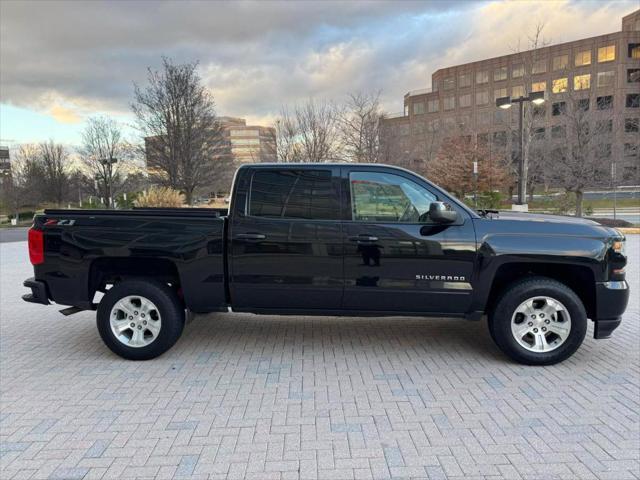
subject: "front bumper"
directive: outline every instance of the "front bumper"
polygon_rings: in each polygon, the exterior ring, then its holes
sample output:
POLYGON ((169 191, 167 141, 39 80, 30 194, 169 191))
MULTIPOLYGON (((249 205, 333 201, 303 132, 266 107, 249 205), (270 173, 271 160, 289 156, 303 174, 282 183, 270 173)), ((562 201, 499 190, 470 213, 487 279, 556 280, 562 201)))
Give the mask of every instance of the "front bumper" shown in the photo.
POLYGON ((23 300, 27 302, 48 305, 50 304, 48 297, 47 288, 45 283, 41 281, 37 280, 33 277, 31 277, 26 280, 23 283, 24 286, 31 289, 31 293, 25 294, 22 297, 23 300))
POLYGON ((628 303, 630 292, 627 281, 620 281, 600 282, 596 283, 596 296, 597 314, 594 320, 595 325, 594 334, 594 339, 605 339, 610 337, 612 332, 620 325, 623 315, 628 303))

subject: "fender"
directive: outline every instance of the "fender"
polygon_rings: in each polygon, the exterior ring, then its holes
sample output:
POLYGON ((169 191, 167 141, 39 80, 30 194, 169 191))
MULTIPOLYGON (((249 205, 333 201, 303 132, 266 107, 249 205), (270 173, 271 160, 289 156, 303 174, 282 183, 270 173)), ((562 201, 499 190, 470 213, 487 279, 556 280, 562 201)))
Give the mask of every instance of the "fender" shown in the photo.
POLYGON ((560 267, 569 265, 588 268, 596 281, 602 281, 606 279, 607 271, 607 253, 609 245, 606 239, 590 237, 555 234, 534 234, 527 235, 507 233, 497 233, 484 236, 479 246, 478 251, 476 274, 474 285, 475 294, 473 304, 473 310, 485 310, 496 274, 499 268, 506 264, 514 263, 537 264, 556 264, 560 267))

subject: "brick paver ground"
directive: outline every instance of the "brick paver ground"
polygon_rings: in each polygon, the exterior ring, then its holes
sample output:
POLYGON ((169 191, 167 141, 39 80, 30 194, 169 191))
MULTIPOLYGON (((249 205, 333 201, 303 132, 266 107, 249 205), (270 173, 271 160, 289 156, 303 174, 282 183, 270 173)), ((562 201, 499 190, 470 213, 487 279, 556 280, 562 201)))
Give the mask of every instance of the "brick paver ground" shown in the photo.
MULTIPOLYGON (((473 323, 458 320, 298 318, 221 314, 198 318, 188 325, 180 342, 160 359, 139 363, 124 361, 111 354, 100 341, 91 312, 64 318, 52 307, 32 306, 19 300, 22 279, 30 274, 24 242, 1 245, 0 402, 0 478, 50 479, 185 478, 208 479, 577 479, 640 479, 640 323, 638 298, 634 298, 622 324, 610 341, 593 341, 592 327, 580 352, 561 365, 539 368, 521 366, 508 361, 490 341, 485 322, 473 323)), ((636 292, 640 290, 638 236, 631 237, 629 277, 636 292)))

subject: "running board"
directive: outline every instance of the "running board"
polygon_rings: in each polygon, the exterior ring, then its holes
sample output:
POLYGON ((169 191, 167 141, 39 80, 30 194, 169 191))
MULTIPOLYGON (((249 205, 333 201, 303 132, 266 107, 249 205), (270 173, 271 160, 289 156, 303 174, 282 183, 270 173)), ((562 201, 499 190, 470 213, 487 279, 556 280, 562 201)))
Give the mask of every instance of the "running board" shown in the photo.
POLYGON ((77 307, 73 306, 60 310, 59 312, 65 316, 68 316, 79 312, 84 311, 84 309, 77 307))

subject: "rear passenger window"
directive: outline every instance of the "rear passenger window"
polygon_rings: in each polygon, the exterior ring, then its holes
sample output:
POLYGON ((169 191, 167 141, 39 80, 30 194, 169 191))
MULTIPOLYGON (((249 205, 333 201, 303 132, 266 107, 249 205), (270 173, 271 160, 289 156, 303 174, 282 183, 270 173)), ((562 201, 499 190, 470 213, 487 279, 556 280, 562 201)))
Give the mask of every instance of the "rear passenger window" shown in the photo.
POLYGON ((260 169, 254 173, 251 186, 249 211, 249 215, 260 217, 321 220, 337 220, 339 216, 339 199, 332 182, 331 170, 264 170, 260 169))

